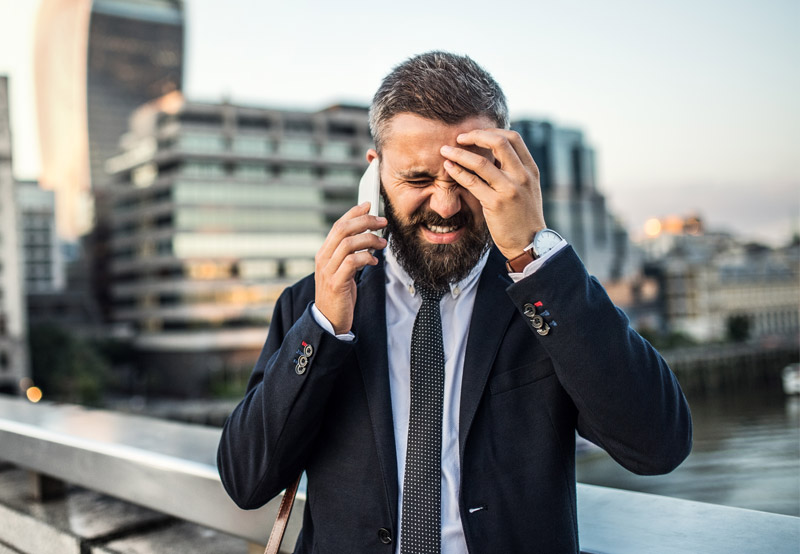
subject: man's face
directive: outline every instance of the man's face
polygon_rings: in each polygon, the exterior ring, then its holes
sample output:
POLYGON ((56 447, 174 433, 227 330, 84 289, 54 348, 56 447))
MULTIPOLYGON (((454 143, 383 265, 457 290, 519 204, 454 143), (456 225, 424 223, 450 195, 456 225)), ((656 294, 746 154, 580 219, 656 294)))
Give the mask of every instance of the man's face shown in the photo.
MULTIPOLYGON (((491 240, 480 203, 473 195, 454 181, 444 169, 440 148, 445 145, 457 146, 456 136, 474 129, 492 128, 496 126, 492 120, 483 116, 469 118, 457 124, 450 125, 404 112, 392 118, 387 126, 381 160, 381 177, 388 231, 392 238, 392 247, 398 261, 414 280, 435 288, 443 288, 466 277, 489 246, 491 240)), ((492 160, 491 151, 474 147, 466 147, 492 160)), ((369 162, 378 155, 373 149, 367 155, 369 162)))

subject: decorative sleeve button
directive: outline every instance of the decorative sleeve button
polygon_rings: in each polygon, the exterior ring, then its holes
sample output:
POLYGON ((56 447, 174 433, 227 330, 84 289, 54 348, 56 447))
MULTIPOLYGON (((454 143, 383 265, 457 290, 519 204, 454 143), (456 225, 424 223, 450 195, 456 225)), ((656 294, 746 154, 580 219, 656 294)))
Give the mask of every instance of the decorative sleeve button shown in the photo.
POLYGON ((541 301, 533 303, 527 303, 523 305, 523 314, 529 321, 532 327, 540 336, 544 336, 548 335, 552 327, 556 326, 555 321, 549 321, 544 318, 550 316, 550 312, 544 309, 541 301))
POLYGON ((305 341, 302 341, 300 348, 297 349, 296 353, 296 357, 293 361, 295 364, 295 371, 298 375, 302 375, 308 370, 309 358, 314 354, 314 347, 305 341))

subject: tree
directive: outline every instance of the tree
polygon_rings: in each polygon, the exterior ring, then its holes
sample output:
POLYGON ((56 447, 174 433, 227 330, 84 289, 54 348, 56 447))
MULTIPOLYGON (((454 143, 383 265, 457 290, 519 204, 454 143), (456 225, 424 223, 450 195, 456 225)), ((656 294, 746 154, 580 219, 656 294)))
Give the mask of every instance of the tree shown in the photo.
POLYGON ((750 327, 750 321, 748 317, 744 315, 735 315, 729 317, 727 320, 727 331, 729 340, 736 342, 744 342, 749 337, 750 327))
POLYGON ((110 371, 108 362, 89 341, 72 335, 60 326, 52 324, 43 324, 30 327, 29 339, 33 380, 43 392, 45 398, 62 401, 93 405, 101 404, 103 390, 108 382, 110 371))

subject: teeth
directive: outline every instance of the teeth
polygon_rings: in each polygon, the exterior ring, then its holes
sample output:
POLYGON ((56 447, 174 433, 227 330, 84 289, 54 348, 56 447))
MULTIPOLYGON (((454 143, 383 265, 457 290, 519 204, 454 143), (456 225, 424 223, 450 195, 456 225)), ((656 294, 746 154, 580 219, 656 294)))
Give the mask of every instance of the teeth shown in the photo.
POLYGON ((447 233, 452 232, 458 229, 458 227, 456 226, 450 226, 446 227, 442 226, 432 226, 431 225, 427 226, 427 228, 436 233, 447 233))

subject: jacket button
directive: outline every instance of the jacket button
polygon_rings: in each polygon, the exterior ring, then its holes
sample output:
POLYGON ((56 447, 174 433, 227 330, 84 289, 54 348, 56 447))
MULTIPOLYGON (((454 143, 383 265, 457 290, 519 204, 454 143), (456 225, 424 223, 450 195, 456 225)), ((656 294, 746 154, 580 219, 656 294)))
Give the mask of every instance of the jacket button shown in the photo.
POLYGON ((534 315, 531 319, 531 323, 534 328, 538 330, 542 329, 544 325, 546 325, 544 320, 541 315, 534 315))
POLYGON ((523 307, 523 312, 526 317, 531 318, 536 315, 536 310, 534 305, 529 303, 526 303, 523 307))
POLYGON ((392 538, 391 533, 388 529, 384 528, 380 528, 378 531, 378 535, 380 540, 383 544, 387 544, 387 545, 392 543, 392 538))

